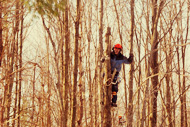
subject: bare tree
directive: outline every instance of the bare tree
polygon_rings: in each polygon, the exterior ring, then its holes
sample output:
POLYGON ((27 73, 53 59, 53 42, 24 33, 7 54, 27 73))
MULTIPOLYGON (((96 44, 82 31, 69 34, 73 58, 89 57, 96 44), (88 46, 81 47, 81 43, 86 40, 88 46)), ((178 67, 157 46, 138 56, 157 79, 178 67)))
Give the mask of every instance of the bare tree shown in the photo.
POLYGON ((69 59, 70 61, 69 54, 69 48, 70 34, 69 27, 68 12, 68 0, 66 0, 66 6, 64 18, 65 22, 65 80, 64 78, 65 82, 65 91, 64 91, 65 93, 64 98, 65 102, 64 106, 65 104, 64 109, 64 117, 63 121, 64 119, 63 123, 64 125, 62 126, 67 127, 68 115, 68 103, 69 99, 68 101, 69 97, 68 99, 69 89, 69 79, 68 81, 69 75, 69 59))
POLYGON ((99 66, 98 79, 99 79, 98 84, 98 90, 99 96, 98 94, 99 104, 99 114, 98 112, 99 117, 98 118, 102 126, 103 126, 103 113, 104 115, 103 110, 104 112, 103 108, 103 105, 100 104, 104 103, 103 100, 103 91, 102 87, 103 89, 102 84, 103 84, 102 79, 102 62, 101 64, 100 60, 103 55, 103 22, 104 10, 103 12, 104 8, 104 3, 103 5, 104 1, 102 0, 100 0, 100 4, 99 17, 99 50, 98 54, 99 52, 98 57, 99 66))
POLYGON ((152 31, 151 42, 151 46, 150 63, 152 76, 151 80, 152 86, 151 105, 151 109, 150 121, 149 125, 152 127, 155 127, 157 123, 157 105, 158 87, 158 83, 159 85, 158 78, 159 67, 158 60, 158 43, 159 45, 158 37, 158 33, 157 29, 158 24, 158 20, 160 16, 160 14, 164 4, 164 1, 161 1, 159 4, 159 8, 158 5, 157 0, 153 0, 152 3, 152 31))
POLYGON ((3 28, 2 23, 2 13, 3 9, 2 4, 2 0, 0 3, 0 67, 1 65, 2 58, 3 56, 2 57, 3 51, 3 39, 2 36, 3 38, 2 32, 3 34, 3 30, 2 26, 3 28))
MULTIPOLYGON (((7 77, 6 82, 7 89, 5 93, 5 97, 4 101, 6 105, 6 119, 8 122, 11 118, 10 114, 11 110, 11 104, 13 100, 12 99, 12 93, 14 82, 13 84, 14 80, 14 76, 15 76, 13 72, 14 72, 15 69, 14 68, 15 63, 16 65, 15 60, 16 53, 18 50, 18 48, 16 52, 16 45, 18 42, 19 22, 19 9, 18 2, 16 2, 16 7, 15 16, 15 20, 12 20, 16 23, 15 24, 13 27, 13 36, 12 38, 10 48, 11 46, 11 51, 10 49, 9 51, 9 46, 7 46, 7 50, 8 52, 10 51, 12 55, 8 56, 8 61, 7 66, 8 64, 8 70, 7 74, 11 76, 9 77, 7 77)), ((7 122, 7 126, 10 126, 10 124, 11 123, 7 122)))
MULTIPOLYGON (((183 68, 182 66, 183 72, 183 77, 182 82, 183 80, 182 92, 184 101, 183 105, 184 109, 184 121, 183 125, 184 127, 188 127, 188 123, 187 112, 187 104, 186 89, 187 91, 186 87, 187 88, 186 82, 186 78, 185 74, 186 76, 186 71, 185 67, 186 63, 185 62, 186 52, 186 48, 187 40, 189 33, 189 17, 190 11, 189 13, 190 9, 190 6, 188 6, 187 12, 186 11, 187 15, 187 19, 186 23, 187 25, 186 30, 186 34, 184 39, 182 40, 185 40, 181 42, 183 46, 182 47, 182 51, 181 49, 182 55, 182 64, 183 68)), ((190 4, 190 1, 186 2, 188 3, 188 5, 190 4)))
MULTIPOLYGON (((18 101, 17 97, 18 99, 18 93, 17 95, 18 91, 18 85, 19 87, 18 83, 19 79, 18 79, 19 77, 18 76, 19 72, 16 72, 15 77, 16 79, 15 84, 16 82, 15 87, 15 93, 14 106, 13 113, 14 111, 13 115, 13 119, 15 119, 17 106, 17 101, 18 101)), ((18 49, 19 51, 19 39, 18 41, 19 37, 19 34, 17 34, 15 48, 15 70, 18 70, 19 66, 18 68, 19 64, 18 66, 19 62, 18 61, 19 54, 18 51, 19 53, 18 49)), ((20 2, 18 1, 16 1, 16 9, 15 11, 16 17, 15 21, 16 19, 16 28, 17 30, 15 31, 19 31, 19 24, 20 20, 19 22, 20 15, 19 12, 20 14, 20 4, 19 6, 20 2)), ((14 120, 12 124, 13 127, 15 126, 15 120, 14 120)))
POLYGON ((148 109, 148 115, 149 113, 149 78, 148 78, 150 75, 150 71, 149 56, 146 54, 148 54, 148 50, 149 38, 149 16, 148 5, 146 5, 147 7, 147 14, 145 20, 146 18, 146 28, 147 26, 146 31, 147 29, 146 37, 145 42, 146 40, 145 47, 145 51, 144 51, 147 56, 145 56, 145 66, 144 64, 145 68, 145 73, 146 77, 145 75, 146 79, 145 84, 145 89, 143 98, 142 107, 141 120, 140 127, 148 126, 145 122, 149 120, 146 120, 146 112, 148 109))
POLYGON ((84 71, 83 66, 82 68, 83 64, 83 59, 82 55, 83 57, 82 51, 83 53, 83 48, 82 48, 83 46, 81 42, 79 45, 79 86, 78 84, 79 88, 79 93, 78 100, 81 100, 79 101, 79 105, 80 105, 78 110, 79 110, 78 114, 78 118, 77 122, 79 127, 82 127, 83 123, 82 125, 82 121, 84 114, 84 109, 85 111, 84 106, 85 105, 84 102, 85 98, 84 100, 85 91, 84 93, 85 89, 85 85, 84 85, 85 83, 83 79, 83 76, 85 72, 84 71))
POLYGON ((76 101, 77 93, 76 95, 77 89, 78 84, 77 86, 78 69, 78 49, 79 37, 79 33, 80 17, 80 7, 81 1, 79 0, 75 1, 77 2, 77 10, 76 15, 77 15, 75 23, 75 41, 74 56, 74 67, 73 78, 74 76, 73 83, 73 107, 72 111, 73 109, 72 122, 72 127, 75 127, 76 123, 75 125, 76 119, 76 114, 77 116, 76 112, 77 100, 76 101))
MULTIPOLYGON (((165 75, 166 83, 166 101, 167 99, 166 104, 167 117, 168 115, 167 120, 167 125, 169 125, 171 127, 172 125, 172 119, 171 104, 171 92, 170 87, 171 89, 170 85, 171 79, 171 73, 170 75, 171 69, 171 65, 172 61, 171 63, 172 57, 171 58, 172 54, 172 49, 170 48, 168 52, 166 51, 165 50, 166 58, 166 77, 165 75)), ((171 43, 169 41, 169 47, 171 47, 171 43)), ((167 45, 166 43, 165 45, 167 45)))
POLYGON ((90 6, 88 10, 88 26, 87 33, 88 49, 87 54, 89 55, 87 56, 88 62, 88 79, 89 95, 89 105, 90 109, 89 113, 90 117, 90 123, 92 127, 93 127, 95 123, 94 122, 93 106, 93 104, 96 104, 94 103, 93 102, 93 88, 94 88, 92 83, 91 74, 92 74, 91 71, 91 60, 90 62, 91 58, 90 60, 91 53, 90 48, 91 50, 92 35, 92 25, 91 27, 92 23, 91 25, 92 21, 92 4, 91 6, 89 2, 89 4, 90 6))
MULTIPOLYGON (((105 69, 105 73, 106 85, 104 93, 104 124, 103 126, 107 127, 111 127, 112 122, 110 121, 112 120, 111 115, 111 103, 110 105, 111 99, 111 85, 113 84, 111 84, 113 77, 112 79, 111 72, 111 66, 110 61, 106 61, 105 69)), ((111 30, 108 26, 106 36, 106 44, 105 49, 106 47, 105 56, 109 56, 111 52, 111 47, 110 40, 111 30)))
MULTIPOLYGON (((23 28, 24 24, 24 11, 23 2, 21 2, 21 14, 20 18, 21 22, 20 29, 20 41, 19 50, 20 48, 19 53, 19 67, 21 70, 22 66, 22 61, 23 63, 22 58, 23 43, 24 38, 23 36, 23 32, 24 26, 23 28)), ((18 85, 19 83, 18 90, 18 109, 17 113, 18 111, 17 115, 18 115, 17 127, 20 127, 20 118, 21 104, 21 92, 22 88, 21 90, 22 82, 22 71, 20 71, 19 74, 19 78, 18 85)))
MULTIPOLYGON (((132 62, 130 66, 129 82, 129 101, 127 113, 127 123, 129 127, 132 127, 133 125, 133 78, 134 66, 134 62, 132 62)), ((130 53, 133 54, 133 42, 134 30, 135 24, 134 17, 135 19, 134 14, 134 12, 135 0, 131 0, 130 4, 131 10, 131 17, 130 24, 131 22, 130 33, 130 53)))

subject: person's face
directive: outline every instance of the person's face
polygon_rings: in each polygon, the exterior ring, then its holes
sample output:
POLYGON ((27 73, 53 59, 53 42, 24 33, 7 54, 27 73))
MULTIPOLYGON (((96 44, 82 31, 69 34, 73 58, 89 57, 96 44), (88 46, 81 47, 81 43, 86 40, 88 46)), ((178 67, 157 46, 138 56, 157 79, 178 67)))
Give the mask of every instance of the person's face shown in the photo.
POLYGON ((118 55, 120 51, 120 49, 118 48, 114 48, 114 51, 116 55, 118 55))

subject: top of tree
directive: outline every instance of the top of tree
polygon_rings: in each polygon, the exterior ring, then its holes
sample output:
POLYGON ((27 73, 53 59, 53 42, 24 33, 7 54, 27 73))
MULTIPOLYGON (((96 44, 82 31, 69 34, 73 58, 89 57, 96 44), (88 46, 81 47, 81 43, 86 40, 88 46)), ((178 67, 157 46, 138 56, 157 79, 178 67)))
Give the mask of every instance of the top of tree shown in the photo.
POLYGON ((48 16, 46 17, 51 18, 53 16, 59 16, 59 12, 60 12, 64 11, 65 7, 65 0, 60 0, 62 1, 58 0, 23 0, 23 1, 25 5, 29 10, 30 12, 34 12, 41 15, 42 16, 48 16))

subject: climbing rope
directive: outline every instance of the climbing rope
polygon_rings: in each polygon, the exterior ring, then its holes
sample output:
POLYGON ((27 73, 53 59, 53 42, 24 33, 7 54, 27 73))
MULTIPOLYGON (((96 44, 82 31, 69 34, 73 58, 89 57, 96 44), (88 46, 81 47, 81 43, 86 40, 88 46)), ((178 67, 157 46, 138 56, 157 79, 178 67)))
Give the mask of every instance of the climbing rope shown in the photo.
POLYGON ((116 82, 115 81, 114 83, 112 78, 108 78, 104 83, 106 87, 107 86, 114 85, 121 82, 121 78, 122 77, 118 76, 116 82), (110 82, 111 83, 107 84, 108 82, 109 80, 110 82), (110 81, 110 80, 111 80, 112 81, 110 81))

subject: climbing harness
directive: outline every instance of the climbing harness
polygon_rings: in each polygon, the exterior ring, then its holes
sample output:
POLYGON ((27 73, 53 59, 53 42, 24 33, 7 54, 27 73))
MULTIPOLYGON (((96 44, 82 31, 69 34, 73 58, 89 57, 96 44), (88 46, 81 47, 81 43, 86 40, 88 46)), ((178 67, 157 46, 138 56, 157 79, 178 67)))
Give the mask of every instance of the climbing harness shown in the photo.
POLYGON ((114 76, 114 74, 112 74, 112 78, 109 78, 104 82, 105 86, 115 85, 116 84, 121 82, 121 77, 119 76, 117 77, 116 82, 113 82, 114 76), (107 82, 109 81, 111 81, 108 85, 107 82))

